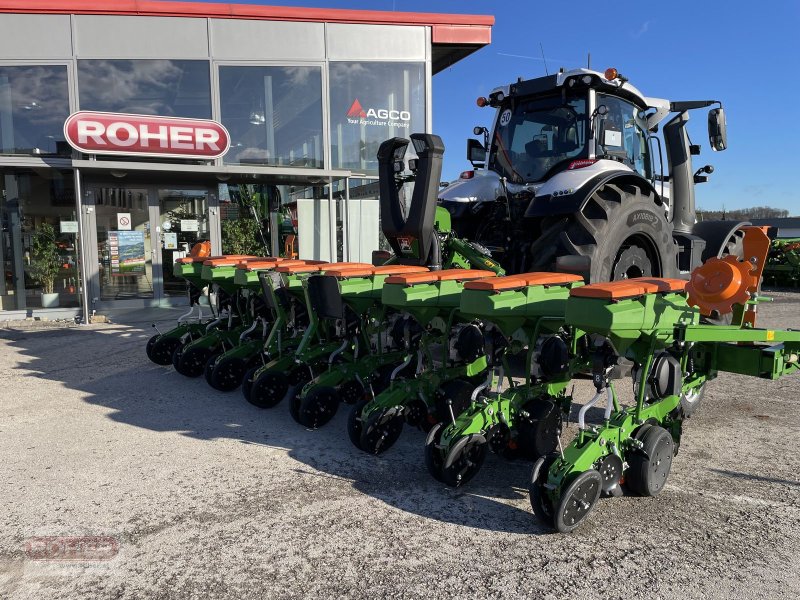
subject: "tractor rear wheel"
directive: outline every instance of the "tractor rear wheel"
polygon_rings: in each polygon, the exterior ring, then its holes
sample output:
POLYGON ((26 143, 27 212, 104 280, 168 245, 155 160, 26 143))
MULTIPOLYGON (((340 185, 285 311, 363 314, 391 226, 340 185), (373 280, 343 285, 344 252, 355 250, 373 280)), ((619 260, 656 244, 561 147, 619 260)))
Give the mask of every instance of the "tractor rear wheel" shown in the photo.
MULTIPOLYGON (((672 229, 666 218, 664 209, 657 205, 654 193, 631 184, 619 183, 610 183, 604 185, 593 194, 580 212, 576 213, 560 235, 556 256, 575 256, 574 266, 592 283, 640 277, 677 277, 677 246, 672 237, 672 229), (589 259, 588 272, 586 266, 585 258, 589 259)), ((532 257, 536 268, 547 268, 551 265, 539 264, 544 260, 552 260, 545 254, 532 257)), ((569 269, 570 259, 566 258, 563 262, 569 269)))

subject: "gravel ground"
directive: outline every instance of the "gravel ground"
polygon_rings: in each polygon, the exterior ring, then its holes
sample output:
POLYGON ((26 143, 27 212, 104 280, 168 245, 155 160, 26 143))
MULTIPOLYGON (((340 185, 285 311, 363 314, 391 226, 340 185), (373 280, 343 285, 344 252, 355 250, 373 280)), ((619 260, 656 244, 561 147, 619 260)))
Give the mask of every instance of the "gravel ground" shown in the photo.
MULTIPOLYGON (((423 465, 421 432, 407 430, 393 449, 381 457, 368 457, 351 446, 345 432, 346 410, 320 431, 304 431, 289 416, 285 406, 262 412, 245 402, 238 391, 226 395, 146 360, 143 347, 151 328, 142 322, 51 330, 1 330, 0 340, 0 597, 26 598, 387 597, 397 598, 473 596, 551 598, 781 598, 800 590, 800 375, 773 382, 725 374, 710 384, 704 404, 687 426, 666 490, 657 498, 626 497, 602 501, 587 523, 568 536, 545 532, 532 516, 525 487, 531 466, 490 457, 479 476, 465 489, 452 490, 434 482, 423 465), (110 561, 32 561, 25 545, 41 536, 111 536, 119 551, 110 561)), ((780 292, 761 311, 761 326, 800 327, 800 295, 780 292)), ((580 403, 591 397, 592 386, 580 381, 575 394, 580 403)), ((565 440, 576 432, 574 423, 565 433, 565 440)))

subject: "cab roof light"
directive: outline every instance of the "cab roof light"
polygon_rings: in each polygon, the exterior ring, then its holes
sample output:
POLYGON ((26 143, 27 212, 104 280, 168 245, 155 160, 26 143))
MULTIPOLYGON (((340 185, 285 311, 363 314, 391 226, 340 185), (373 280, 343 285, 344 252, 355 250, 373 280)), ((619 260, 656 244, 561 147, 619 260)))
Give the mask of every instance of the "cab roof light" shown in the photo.
POLYGON ((484 97, 482 96, 477 98, 476 103, 478 107, 484 107, 488 105, 488 100, 484 97))

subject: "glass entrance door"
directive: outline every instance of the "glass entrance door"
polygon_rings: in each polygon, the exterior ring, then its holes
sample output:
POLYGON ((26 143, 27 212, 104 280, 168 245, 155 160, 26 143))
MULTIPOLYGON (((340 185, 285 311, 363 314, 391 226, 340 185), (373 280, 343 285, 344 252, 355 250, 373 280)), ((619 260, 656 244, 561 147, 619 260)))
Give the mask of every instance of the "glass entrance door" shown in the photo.
POLYGON ((161 256, 164 297, 178 297, 186 295, 186 284, 184 280, 174 276, 172 266, 177 259, 188 255, 193 245, 201 241, 210 240, 208 209, 209 199, 208 189, 157 188, 157 192, 160 227, 158 245, 161 256))
POLYGON ((93 299, 102 305, 107 302, 134 301, 132 305, 184 304, 186 296, 186 282, 173 276, 173 265, 175 260, 188 254, 195 242, 210 240, 209 202, 211 194, 208 188, 182 188, 178 186, 91 184, 87 186, 87 212, 89 216, 89 229, 94 234, 97 251, 95 272, 91 273, 93 299))

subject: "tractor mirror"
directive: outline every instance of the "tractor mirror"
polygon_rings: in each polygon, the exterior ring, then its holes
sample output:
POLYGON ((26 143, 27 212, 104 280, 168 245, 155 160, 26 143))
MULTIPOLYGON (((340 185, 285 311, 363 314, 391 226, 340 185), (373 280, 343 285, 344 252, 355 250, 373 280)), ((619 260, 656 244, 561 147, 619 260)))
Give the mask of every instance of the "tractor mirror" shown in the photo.
POLYGON ((708 131, 711 148, 715 151, 721 151, 727 149, 727 140, 726 121, 723 107, 719 107, 711 110, 708 115, 708 131))
POLYGON ((467 157, 469 162, 474 166, 483 165, 486 159, 486 149, 480 141, 475 139, 467 139, 467 157))

